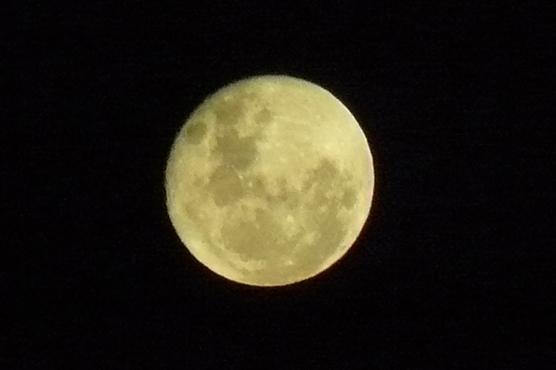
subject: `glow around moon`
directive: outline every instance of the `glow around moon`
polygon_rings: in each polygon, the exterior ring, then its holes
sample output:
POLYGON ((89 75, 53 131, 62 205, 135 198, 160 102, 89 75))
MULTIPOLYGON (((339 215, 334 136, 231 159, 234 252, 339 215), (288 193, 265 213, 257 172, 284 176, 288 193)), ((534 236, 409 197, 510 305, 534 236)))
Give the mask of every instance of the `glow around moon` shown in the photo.
POLYGON ((172 223, 181 240, 197 260, 219 275, 237 282, 259 286, 286 285, 312 277, 326 269, 343 256, 357 238, 369 214, 374 184, 374 174, 371 153, 365 135, 349 110, 327 90, 307 81, 287 76, 259 76, 232 83, 207 98, 191 115, 175 139, 166 168, 167 209, 172 223))

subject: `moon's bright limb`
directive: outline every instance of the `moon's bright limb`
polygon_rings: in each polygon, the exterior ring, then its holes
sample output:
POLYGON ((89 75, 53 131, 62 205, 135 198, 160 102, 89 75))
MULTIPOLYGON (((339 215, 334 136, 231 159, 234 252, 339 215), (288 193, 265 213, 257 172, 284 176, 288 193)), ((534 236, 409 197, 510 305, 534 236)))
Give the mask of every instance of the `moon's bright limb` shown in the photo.
POLYGON ((218 274, 234 281, 257 286, 285 285, 306 279, 323 271, 343 256, 357 238, 369 214, 374 184, 374 173, 371 153, 364 133, 350 111, 327 90, 305 80, 284 76, 259 76, 232 83, 207 98, 191 115, 175 139, 166 168, 166 200, 170 219, 180 238, 196 259, 218 274))

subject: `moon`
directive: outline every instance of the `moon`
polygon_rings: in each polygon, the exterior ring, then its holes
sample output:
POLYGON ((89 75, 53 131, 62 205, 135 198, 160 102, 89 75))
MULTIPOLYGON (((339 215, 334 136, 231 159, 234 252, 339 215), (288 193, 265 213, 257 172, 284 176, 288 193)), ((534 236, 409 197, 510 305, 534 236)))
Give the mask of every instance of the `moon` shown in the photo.
POLYGON ((306 80, 283 75, 263 75, 237 81, 222 88, 204 100, 191 114, 177 135, 170 151, 165 173, 166 204, 170 220, 181 241, 196 259, 215 273, 235 282, 257 286, 279 286, 295 283, 315 276, 328 268, 342 257, 355 242, 369 215, 374 187, 374 173, 372 156, 366 136, 351 112, 326 89, 306 80))

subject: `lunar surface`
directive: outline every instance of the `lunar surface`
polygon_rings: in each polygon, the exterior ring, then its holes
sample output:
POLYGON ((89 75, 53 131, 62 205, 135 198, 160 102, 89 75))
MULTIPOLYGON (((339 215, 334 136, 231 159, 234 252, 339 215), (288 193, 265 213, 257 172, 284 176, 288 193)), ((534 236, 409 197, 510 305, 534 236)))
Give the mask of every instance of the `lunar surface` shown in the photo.
POLYGON ((207 98, 190 116, 176 138, 169 156, 165 176, 167 209, 172 223, 179 237, 195 258, 215 273, 234 281, 254 286, 273 286, 291 284, 314 276, 326 269, 343 256, 357 238, 369 214, 374 184, 374 174, 371 154, 367 140, 357 121, 345 106, 327 90, 305 80, 286 76, 259 76, 238 81, 223 88, 207 98))

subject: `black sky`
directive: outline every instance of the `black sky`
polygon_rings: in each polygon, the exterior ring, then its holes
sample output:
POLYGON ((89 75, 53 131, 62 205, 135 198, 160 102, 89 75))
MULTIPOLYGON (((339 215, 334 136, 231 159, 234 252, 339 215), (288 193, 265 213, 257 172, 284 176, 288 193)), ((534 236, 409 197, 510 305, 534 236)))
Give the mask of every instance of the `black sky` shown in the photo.
POLYGON ((374 5, 355 9, 345 4, 304 6, 228 5, 164 7, 137 3, 88 2, 80 5, 21 2, 4 10, 10 20, 2 46, 8 66, 2 73, 7 84, 2 133, 3 188, 2 207, 9 214, 3 238, 9 266, 2 273, 0 287, 7 288, 2 306, 7 307, 0 333, 0 369, 168 369, 320 368, 325 369, 554 369, 556 308, 553 249, 553 211, 542 211, 554 197, 547 169, 554 146, 547 136, 554 67, 547 61, 553 54, 553 25, 546 16, 551 12, 532 3, 502 2, 498 5, 463 3, 432 8, 410 2, 402 7, 374 5), (359 240, 342 261, 312 280, 283 288, 261 289, 238 285, 218 277, 196 262, 182 245, 169 222, 164 205, 163 172, 170 145, 187 115, 210 93, 228 83, 252 74, 285 73, 326 86, 352 110, 369 139, 375 160, 376 190, 370 217, 359 240))

